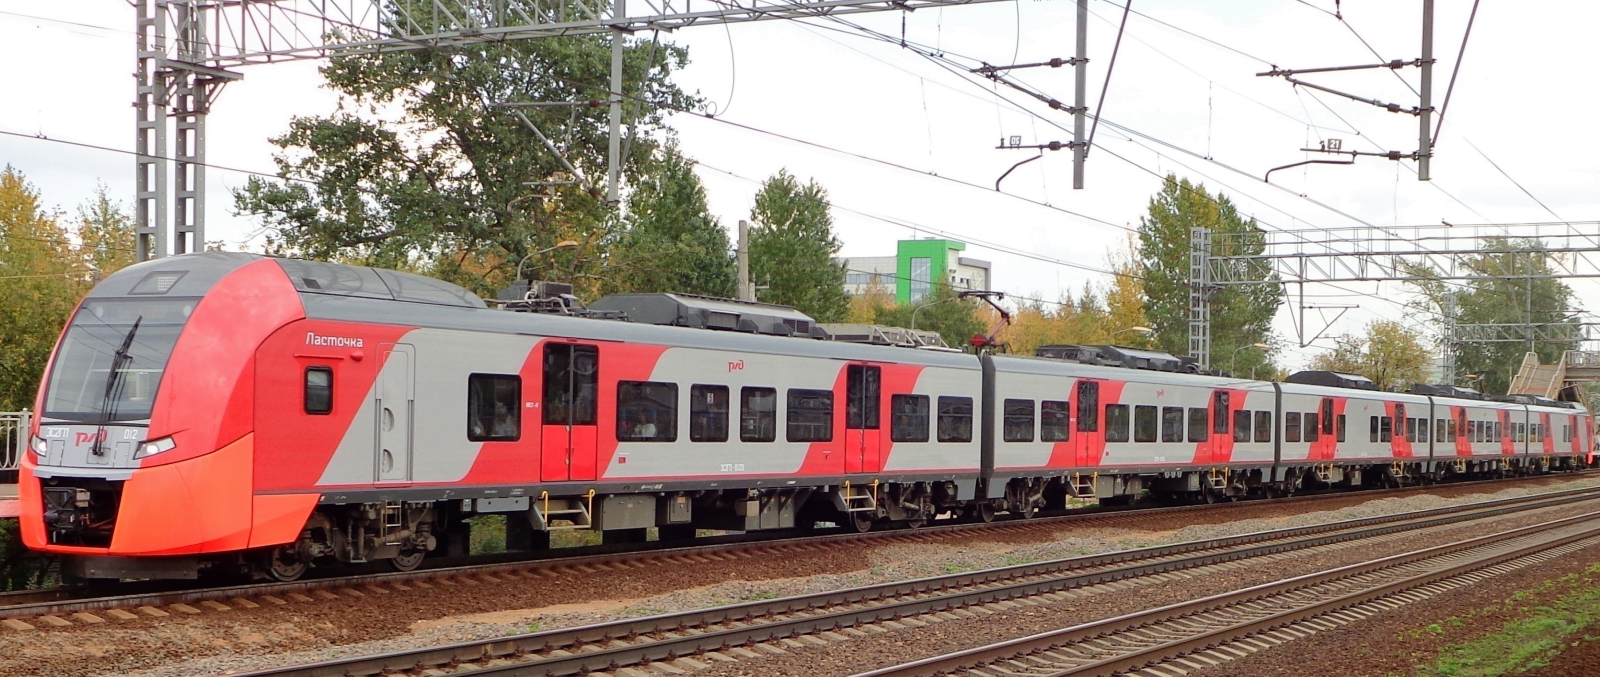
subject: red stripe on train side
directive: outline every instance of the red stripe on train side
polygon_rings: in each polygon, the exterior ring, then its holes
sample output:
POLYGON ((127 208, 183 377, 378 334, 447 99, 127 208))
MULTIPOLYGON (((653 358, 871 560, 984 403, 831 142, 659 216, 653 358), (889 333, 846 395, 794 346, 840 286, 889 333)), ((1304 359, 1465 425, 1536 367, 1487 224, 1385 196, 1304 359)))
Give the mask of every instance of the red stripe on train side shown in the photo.
POLYGON ((1319 402, 1319 412, 1323 411, 1320 403, 1324 400, 1332 400, 1332 410, 1333 414, 1332 427, 1334 434, 1328 435, 1319 435, 1318 439, 1310 443, 1308 455, 1308 460, 1316 461, 1321 460, 1332 460, 1336 458, 1338 451, 1338 432, 1337 423, 1340 417, 1345 415, 1348 398, 1342 397, 1323 397, 1319 402))
POLYGON ((1393 423, 1390 443, 1392 456, 1398 458, 1407 458, 1414 457, 1412 443, 1406 439, 1407 420, 1412 414, 1403 407, 1404 403, 1384 401, 1385 413, 1393 423))

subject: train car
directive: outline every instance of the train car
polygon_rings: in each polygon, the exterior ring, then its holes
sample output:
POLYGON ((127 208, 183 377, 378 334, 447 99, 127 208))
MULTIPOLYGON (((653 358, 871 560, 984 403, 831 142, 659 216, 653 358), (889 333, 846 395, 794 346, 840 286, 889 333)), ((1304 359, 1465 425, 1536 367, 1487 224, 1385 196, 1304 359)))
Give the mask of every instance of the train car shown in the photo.
POLYGON ((788 529, 828 522, 863 530, 886 524, 916 526, 941 516, 987 520, 1004 511, 1025 517, 1075 496, 1122 504, 1144 494, 1172 500, 1212 500, 1289 493, 1312 486, 1428 481, 1450 474, 1567 469, 1590 460, 1593 419, 1576 406, 1552 401, 1494 402, 1306 383, 1273 383, 1197 374, 1171 355, 1107 346, 1030 357, 841 342, 791 308, 672 294, 614 295, 581 310, 564 297, 514 293, 496 305, 443 281, 395 271, 240 254, 203 253, 141 263, 108 276, 81 302, 50 358, 20 479, 21 531, 28 547, 63 555, 65 574, 83 578, 184 578, 207 572, 296 579, 311 566, 383 561, 407 571, 431 554, 465 554, 472 515, 504 515, 510 550, 546 548, 555 529, 596 529, 609 542, 693 537, 696 529, 788 529))

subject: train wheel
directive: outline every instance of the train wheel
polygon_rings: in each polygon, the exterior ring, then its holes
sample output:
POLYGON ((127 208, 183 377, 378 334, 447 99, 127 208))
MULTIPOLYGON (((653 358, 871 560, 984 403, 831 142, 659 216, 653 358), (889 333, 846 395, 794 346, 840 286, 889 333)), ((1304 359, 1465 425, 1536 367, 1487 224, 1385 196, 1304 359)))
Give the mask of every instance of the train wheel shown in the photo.
POLYGON ((992 523, 995 517, 995 509, 993 503, 986 501, 982 501, 973 506, 968 508, 966 512, 966 517, 973 521, 983 523, 992 523))
POLYGON ((426 554, 425 550, 415 550, 402 553, 394 557, 389 560, 391 566, 396 570, 402 572, 407 572, 415 570, 422 562, 426 554))
POLYGON ((858 511, 849 513, 849 522, 848 526, 852 527, 857 533, 866 533, 872 529, 875 522, 874 516, 867 511, 858 511))
POLYGON ((268 575, 274 580, 281 582, 291 582, 297 580, 309 569, 309 565, 292 546, 278 546, 269 553, 266 570, 268 575))

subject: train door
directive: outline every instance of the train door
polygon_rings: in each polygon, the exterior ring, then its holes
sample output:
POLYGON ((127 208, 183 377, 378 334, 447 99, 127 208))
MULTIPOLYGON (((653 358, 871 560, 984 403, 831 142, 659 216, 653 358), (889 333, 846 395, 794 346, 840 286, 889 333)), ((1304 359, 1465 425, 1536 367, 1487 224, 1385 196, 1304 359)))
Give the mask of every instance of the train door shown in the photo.
POLYGON ((881 470, 880 444, 881 440, 880 414, 881 402, 881 367, 849 364, 846 375, 846 410, 845 473, 877 472, 881 470))
POLYGON ((1099 400, 1100 382, 1088 380, 1078 380, 1075 394, 1075 406, 1076 428, 1078 433, 1075 445, 1074 466, 1080 468, 1098 464, 1105 448, 1104 438, 1099 435, 1100 425, 1099 419, 1100 405, 1099 400))
POLYGON ((541 440, 541 479, 545 481, 596 480, 596 460, 598 448, 598 375, 599 359, 597 346, 581 344, 545 343, 543 358, 543 420, 541 440))
POLYGON ((380 483, 409 483, 412 449, 414 390, 414 347, 407 344, 391 344, 381 348, 381 368, 376 396, 377 428, 375 451, 375 478, 380 483))

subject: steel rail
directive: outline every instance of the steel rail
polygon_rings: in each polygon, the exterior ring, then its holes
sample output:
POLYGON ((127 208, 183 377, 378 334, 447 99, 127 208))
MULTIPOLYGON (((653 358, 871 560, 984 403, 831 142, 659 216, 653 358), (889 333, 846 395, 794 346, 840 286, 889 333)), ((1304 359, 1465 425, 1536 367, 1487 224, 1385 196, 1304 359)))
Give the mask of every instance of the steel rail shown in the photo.
POLYGON ((1513 513, 1600 499, 1600 487, 1515 498, 1109 553, 826 592, 499 638, 246 673, 246 677, 322 677, 330 675, 371 674, 506 658, 510 663, 471 670, 471 675, 569 675, 608 670, 818 632, 1037 595, 1085 586, 1513 513), (1111 566, 1086 572, 1081 569, 1111 566), (653 634, 661 639, 640 639, 653 634))
POLYGON ((853 677, 918 677, 952 675, 998 663, 1053 652, 1051 657, 1037 660, 1033 674, 1051 677, 1110 675, 1143 668, 1237 640, 1497 564, 1600 536, 1600 510, 1450 544, 1409 552, 1139 612, 862 673, 853 677), (1309 595, 1314 587, 1431 560, 1444 560, 1476 549, 1484 552, 1433 570, 1343 594, 1320 596, 1291 608, 1233 624, 1221 625, 1176 640, 1151 642, 1148 638, 1161 634, 1153 625, 1182 618, 1203 626, 1197 616, 1250 603, 1258 606, 1289 594, 1309 595), (1118 635, 1136 630, 1144 632, 1138 647, 1117 655, 1054 670, 1045 667, 1075 645, 1094 639, 1102 654, 1118 635), (1532 542, 1506 550, 1493 547, 1526 538, 1532 542), (1536 538, 1546 532, 1557 532, 1556 538, 1536 538))
MULTIPOLYGON (((1109 519, 1152 517, 1221 511, 1264 505, 1260 499, 1222 503, 1148 508, 1114 508, 1077 510, 1069 513, 1029 518, 1004 518, 991 523, 935 524, 916 529, 851 533, 830 533, 795 538, 791 533, 760 533, 706 538, 694 545, 663 547, 659 543, 579 547, 571 555, 554 550, 507 561, 505 555, 493 556, 493 562, 426 567, 412 572, 362 573, 281 583, 273 582, 171 589, 168 582, 145 581, 116 584, 115 588, 156 588, 123 593, 95 586, 0 592, 0 619, 89 612, 108 609, 218 601, 266 595, 281 596, 298 593, 479 575, 562 570, 579 567, 611 567, 662 561, 790 552, 874 543, 925 542, 942 538, 1054 529, 1067 525, 1100 522, 1109 519)), ((1483 480, 1448 484, 1306 494, 1271 500, 1272 505, 1310 503, 1356 497, 1378 497, 1452 488, 1465 488, 1539 481, 1577 480, 1600 472, 1592 469, 1563 474, 1483 480)))

